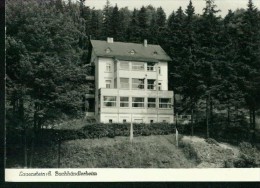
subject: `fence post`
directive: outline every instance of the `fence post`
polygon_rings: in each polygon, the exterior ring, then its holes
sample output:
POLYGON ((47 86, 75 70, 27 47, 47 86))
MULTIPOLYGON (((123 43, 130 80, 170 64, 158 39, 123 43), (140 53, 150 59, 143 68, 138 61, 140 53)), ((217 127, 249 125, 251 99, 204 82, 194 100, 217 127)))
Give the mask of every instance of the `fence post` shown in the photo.
POLYGON ((132 144, 133 138, 133 123, 131 121, 130 128, 130 141, 132 144))
POLYGON ((60 153, 61 147, 61 140, 59 137, 58 144, 58 168, 60 168, 60 157, 61 151, 60 153))
POLYGON ((178 148, 178 131, 176 126, 176 145, 178 148))

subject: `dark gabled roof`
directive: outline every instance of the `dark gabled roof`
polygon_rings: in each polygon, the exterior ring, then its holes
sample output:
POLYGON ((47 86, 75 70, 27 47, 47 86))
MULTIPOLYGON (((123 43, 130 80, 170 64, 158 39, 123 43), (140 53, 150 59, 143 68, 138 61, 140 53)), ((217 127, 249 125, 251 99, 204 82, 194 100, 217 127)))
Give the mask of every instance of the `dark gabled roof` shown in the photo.
POLYGON ((152 45, 148 44, 146 48, 143 44, 131 43, 118 42, 108 43, 107 41, 95 40, 91 40, 92 48, 97 56, 100 57, 110 57, 115 58, 120 60, 139 61, 147 61, 151 62, 166 61, 171 61, 171 59, 162 48, 158 45, 152 45))

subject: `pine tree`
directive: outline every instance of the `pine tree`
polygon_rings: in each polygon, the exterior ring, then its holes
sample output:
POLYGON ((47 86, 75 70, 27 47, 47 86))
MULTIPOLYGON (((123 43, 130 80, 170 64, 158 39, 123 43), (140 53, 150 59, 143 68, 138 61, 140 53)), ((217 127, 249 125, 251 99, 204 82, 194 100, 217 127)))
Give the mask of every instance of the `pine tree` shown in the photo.
POLYGON ((103 10, 102 13, 103 13, 102 24, 102 34, 101 38, 104 40, 106 40, 107 37, 111 37, 109 35, 113 32, 109 29, 111 28, 110 25, 111 16, 113 9, 113 8, 110 3, 109 0, 107 0, 103 10))
MULTIPOLYGON (((88 73, 86 69, 82 67, 82 56, 84 52, 78 41, 85 35, 79 15, 78 7, 72 16, 70 12, 57 12, 55 7, 50 8, 48 4, 33 1, 17 2, 16 1, 7 3, 7 47, 6 51, 7 55, 6 62, 7 66, 8 84, 7 90, 10 107, 8 111, 8 115, 11 126, 17 126, 25 132, 23 133, 25 152, 25 166, 27 166, 27 156, 28 128, 33 128, 36 136, 44 126, 52 124, 56 121, 65 116, 76 116, 81 114, 81 98, 90 87, 85 83, 85 77, 88 73), (16 124, 13 120, 15 115, 20 123, 16 124), (15 15, 16 11, 20 13, 15 15), (19 3, 23 3, 21 7, 19 3), (14 23, 12 19, 16 20, 14 23)), ((31 145, 37 140, 37 136, 33 137, 34 133, 29 135, 33 142, 31 145)), ((30 151, 33 155, 33 146, 30 151)), ((32 154, 30 160, 32 165, 32 154)))
POLYGON ((110 31, 109 36, 114 37, 117 41, 122 34, 121 31, 121 21, 123 20, 120 20, 120 14, 118 9, 117 4, 116 5, 113 9, 109 22, 110 24, 109 23, 109 28, 108 30, 110 31))
POLYGON ((143 5, 137 15, 138 20, 139 32, 140 41, 139 42, 143 41, 143 40, 148 38, 150 36, 147 34, 148 30, 148 21, 146 9, 143 5))
POLYGON ((214 4, 214 0, 206 0, 206 7, 202 10, 204 10, 201 18, 198 23, 199 23, 199 35, 198 35, 200 43, 200 50, 198 54, 198 58, 202 59, 201 66, 201 71, 206 88, 205 96, 206 104, 206 115, 207 133, 207 137, 209 137, 209 132, 210 128, 213 124, 213 108, 217 93, 219 91, 218 82, 221 80, 218 80, 217 73, 216 69, 221 58, 219 47, 222 45, 219 42, 221 27, 222 27, 220 17, 215 14, 220 11, 216 9, 216 5, 214 4))
POLYGON ((101 13, 97 10, 93 10, 95 9, 91 10, 91 14, 90 27, 90 31, 89 33, 92 39, 100 39, 101 37, 101 31, 102 17, 101 13))
POLYGON ((247 106, 249 110, 250 123, 250 127, 252 130, 254 136, 256 122, 255 124, 255 115, 256 111, 259 107, 259 92, 258 87, 260 83, 258 77, 259 77, 260 69, 259 48, 260 50, 260 29, 259 12, 251 0, 249 0, 247 9, 242 17, 241 32, 239 36, 239 40, 238 44, 239 54, 240 67, 237 67, 238 74, 242 77, 240 80, 240 87, 244 94, 247 106))
POLYGON ((133 42, 139 42, 141 41, 140 36, 140 31, 138 23, 138 19, 137 14, 138 12, 135 8, 132 15, 131 21, 127 30, 127 37, 128 41, 133 42))
POLYGON ((132 11, 131 11, 126 7, 119 9, 120 25, 121 25, 120 29, 121 31, 119 36, 118 37, 118 41, 127 41, 127 35, 128 29, 130 25, 132 13, 132 11))

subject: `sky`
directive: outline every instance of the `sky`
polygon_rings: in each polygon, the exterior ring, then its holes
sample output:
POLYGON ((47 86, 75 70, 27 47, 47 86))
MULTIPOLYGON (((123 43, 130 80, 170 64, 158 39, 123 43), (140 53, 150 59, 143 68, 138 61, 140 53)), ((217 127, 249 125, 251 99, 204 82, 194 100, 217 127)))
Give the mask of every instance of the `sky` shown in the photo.
MULTIPOLYGON (((111 5, 113 6, 117 4, 119 8, 126 7, 128 7, 131 11, 135 8, 139 9, 143 6, 142 5, 146 6, 150 4, 156 8, 161 6, 164 10, 167 16, 171 14, 173 10, 176 11, 180 6, 185 10, 189 2, 189 0, 109 0, 111 5)), ((248 0, 215 0, 215 4, 218 6, 216 7, 222 11, 218 14, 223 17, 226 15, 229 9, 234 10, 238 8, 246 8, 247 6, 248 0)), ((103 9, 104 5, 106 4, 106 0, 86 0, 85 5, 90 7, 91 8, 95 7, 95 9, 103 9)), ((201 14, 203 9, 205 6, 205 0, 192 0, 193 4, 195 8, 195 13, 197 14, 201 14)), ((259 9, 260 9, 260 0, 253 0, 254 5, 259 9)))

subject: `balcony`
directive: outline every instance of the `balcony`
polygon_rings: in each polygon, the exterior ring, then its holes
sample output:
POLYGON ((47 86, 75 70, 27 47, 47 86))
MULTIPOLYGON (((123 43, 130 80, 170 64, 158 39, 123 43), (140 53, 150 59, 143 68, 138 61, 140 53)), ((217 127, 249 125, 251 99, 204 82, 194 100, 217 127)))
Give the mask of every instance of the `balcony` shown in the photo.
POLYGON ((101 102, 101 113, 115 113, 127 114, 131 113, 142 114, 152 114, 157 115, 158 113, 162 115, 172 115, 173 113, 173 109, 172 105, 173 99, 173 91, 162 91, 140 90, 130 90, 120 89, 104 88, 99 89, 99 90, 101 102), (109 101, 113 103, 113 107, 112 105, 108 106, 104 106, 103 103, 104 102, 103 98, 104 96, 113 97, 113 101, 109 101), (137 102, 133 102, 133 98, 144 98, 146 99, 142 102, 141 100, 142 105, 136 106, 135 103, 137 102), (159 102, 159 98, 169 98, 171 99, 169 104, 164 102, 160 100, 160 104, 159 102), (120 101, 119 97, 123 97, 128 98, 129 96, 129 101, 125 102, 120 101), (157 98, 157 100, 151 101, 151 98, 157 98), (121 103, 127 103, 127 105, 121 105, 121 103))
POLYGON ((100 88, 99 91, 101 95, 125 96, 135 96, 152 97, 156 97, 173 98, 173 91, 165 90, 146 90, 142 89, 136 90, 118 89, 112 88, 100 88))

